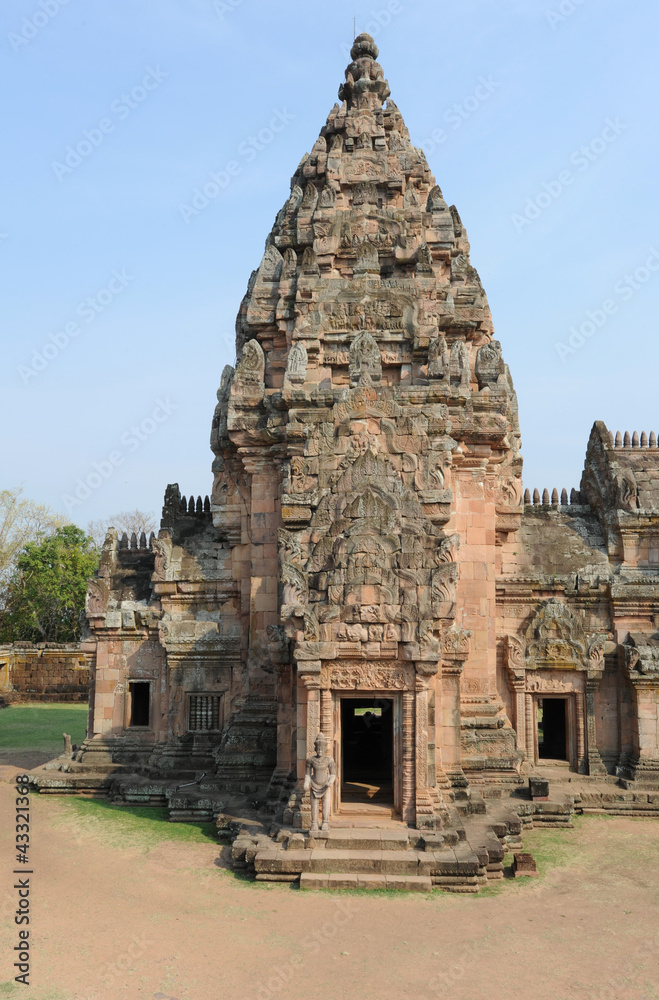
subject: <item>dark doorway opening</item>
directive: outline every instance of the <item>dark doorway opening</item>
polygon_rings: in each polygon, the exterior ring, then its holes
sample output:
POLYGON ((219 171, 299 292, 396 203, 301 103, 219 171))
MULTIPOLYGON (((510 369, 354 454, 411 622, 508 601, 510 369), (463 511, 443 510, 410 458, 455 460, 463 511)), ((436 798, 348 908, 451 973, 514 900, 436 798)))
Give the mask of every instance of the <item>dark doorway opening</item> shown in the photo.
POLYGON ((129 725, 133 726, 148 727, 150 723, 150 682, 135 681, 137 682, 129 682, 130 706, 130 718, 129 725))
POLYGON ((341 797, 343 802, 373 803, 380 805, 393 805, 393 700, 378 698, 342 698, 341 705, 342 746, 342 778, 341 797))
POLYGON ((567 698, 543 698, 538 700, 538 755, 540 759, 568 760, 567 743, 567 698))

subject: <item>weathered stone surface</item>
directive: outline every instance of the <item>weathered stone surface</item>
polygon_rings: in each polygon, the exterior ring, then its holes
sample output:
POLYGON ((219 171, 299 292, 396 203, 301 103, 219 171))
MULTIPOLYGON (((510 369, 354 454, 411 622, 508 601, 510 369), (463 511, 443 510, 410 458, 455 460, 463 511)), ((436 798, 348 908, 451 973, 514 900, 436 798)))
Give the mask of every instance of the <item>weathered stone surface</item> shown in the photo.
MULTIPOLYGON (((517 400, 460 215, 445 199, 392 100, 371 36, 358 36, 339 96, 311 151, 300 162, 238 312, 235 367, 223 371, 211 428, 213 486, 209 497, 185 500, 175 483, 167 487, 159 538, 134 544, 109 531, 97 578, 89 584, 88 615, 95 646, 93 730, 81 760, 98 752, 156 775, 205 772, 223 792, 241 794, 244 809, 269 805, 268 816, 299 832, 274 858, 253 858, 286 876, 316 814, 303 779, 320 730, 337 769, 324 812, 349 818, 355 805, 347 791, 422 832, 437 877, 481 879, 500 870, 502 848, 490 840, 509 835, 505 822, 466 853, 460 817, 484 815, 488 803, 464 789, 516 782, 547 758, 579 772, 659 782, 659 451, 654 434, 614 439, 600 421, 591 433, 580 491, 523 493, 517 400), (367 768, 375 731, 391 782, 382 778, 377 802, 367 768), (361 727, 346 721, 352 698, 382 710, 361 727), (365 772, 352 781, 342 771, 350 738, 365 772)), ((397 839, 384 830, 362 838, 363 858, 353 856, 357 838, 330 839, 311 863, 345 863, 344 875, 368 871, 382 878, 382 854, 395 866, 397 839)), ((572 806, 540 802, 523 815, 528 822, 568 824, 572 806)))

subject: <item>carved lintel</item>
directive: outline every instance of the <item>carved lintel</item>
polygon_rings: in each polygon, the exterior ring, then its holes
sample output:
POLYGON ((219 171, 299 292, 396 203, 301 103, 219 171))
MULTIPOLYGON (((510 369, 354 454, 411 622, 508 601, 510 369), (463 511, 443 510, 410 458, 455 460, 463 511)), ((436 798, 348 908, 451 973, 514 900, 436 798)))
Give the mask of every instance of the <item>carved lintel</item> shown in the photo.
POLYGON ((398 661, 355 661, 338 660, 322 664, 322 687, 353 690, 411 690, 414 686, 414 675, 411 665, 398 661))

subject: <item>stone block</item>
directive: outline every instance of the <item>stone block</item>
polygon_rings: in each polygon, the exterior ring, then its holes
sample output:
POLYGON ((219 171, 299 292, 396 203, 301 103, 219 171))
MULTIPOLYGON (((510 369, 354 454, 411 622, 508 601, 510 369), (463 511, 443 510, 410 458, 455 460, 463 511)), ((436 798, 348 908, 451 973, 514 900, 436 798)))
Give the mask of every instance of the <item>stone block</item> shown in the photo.
MULTIPOLYGON (((358 876, 345 873, 330 873, 327 877, 327 887, 331 889, 343 889, 358 888, 358 876)), ((318 876, 322 878, 323 876, 318 876)))
POLYGON ((432 891, 432 879, 428 876, 408 876, 392 875, 386 874, 386 888, 392 890, 422 892, 428 892, 432 891))
POLYGON ((434 852, 433 857, 433 872, 439 875, 448 875, 455 874, 456 870, 456 860, 455 851, 448 849, 442 851, 434 852))
POLYGON ((549 780, 545 778, 537 776, 531 776, 529 779, 529 790, 532 799, 537 800, 544 801, 548 800, 549 794, 549 780))
POLYGON ((363 889, 382 889, 386 888, 386 876, 379 874, 360 874, 358 876, 358 888, 363 889))
POLYGON ((317 873, 361 873, 365 872, 376 873, 381 872, 382 856, 382 851, 342 850, 323 850, 319 849, 310 851, 310 870, 317 873))
POLYGON ((328 876, 319 874, 305 872, 300 875, 300 889, 325 889, 329 887, 328 882, 328 876))
POLYGON ((512 870, 515 877, 528 876, 535 877, 540 876, 535 861, 530 853, 519 852, 514 854, 512 870))
POLYGON ((409 836, 408 832, 404 830, 382 829, 380 832, 381 850, 396 850, 406 848, 409 842, 409 836))

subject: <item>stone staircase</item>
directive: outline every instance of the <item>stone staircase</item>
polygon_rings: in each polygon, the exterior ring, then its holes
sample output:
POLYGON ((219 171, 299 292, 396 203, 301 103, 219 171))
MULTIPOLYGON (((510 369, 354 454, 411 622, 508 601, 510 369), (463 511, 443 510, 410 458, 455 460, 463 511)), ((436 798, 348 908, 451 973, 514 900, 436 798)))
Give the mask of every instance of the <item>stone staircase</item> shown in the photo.
POLYGON ((268 835, 249 825, 242 826, 232 846, 232 861, 236 868, 253 873, 257 881, 298 882, 301 888, 333 888, 388 889, 428 892, 434 889, 462 893, 476 893, 491 880, 503 878, 503 861, 506 851, 520 848, 522 823, 517 813, 506 805, 496 804, 495 815, 486 815, 484 802, 471 812, 469 797, 464 797, 454 811, 455 827, 437 831, 411 829, 399 822, 384 826, 335 826, 326 834, 316 835, 290 828, 273 828, 268 835))

